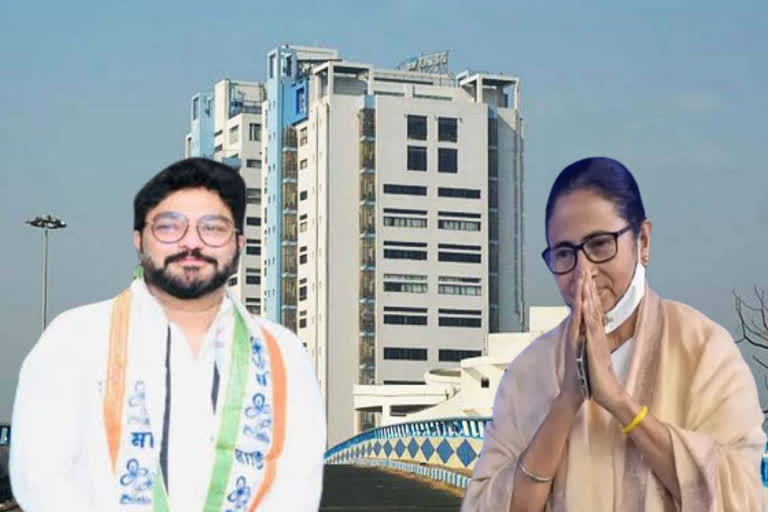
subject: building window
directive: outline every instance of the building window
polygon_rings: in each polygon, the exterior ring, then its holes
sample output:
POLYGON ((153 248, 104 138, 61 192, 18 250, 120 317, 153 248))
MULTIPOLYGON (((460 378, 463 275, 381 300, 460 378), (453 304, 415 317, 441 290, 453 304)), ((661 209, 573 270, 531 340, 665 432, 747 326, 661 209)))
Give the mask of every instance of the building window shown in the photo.
POLYGON ((247 275, 246 278, 246 284, 254 285, 258 285, 262 282, 260 276, 256 275, 247 275))
POLYGON ((411 215, 415 215, 426 216, 428 211, 424 210, 400 209, 401 208, 384 208, 383 210, 385 214, 388 213, 402 214, 411 215))
POLYGON ((302 114, 306 113, 306 99, 305 88, 301 87, 296 90, 296 114, 302 114))
POLYGON ((438 261, 447 262, 472 263, 481 263, 481 255, 479 254, 464 253, 444 251, 439 251, 438 256, 438 261))
POLYGON ((468 285, 446 284, 438 284, 438 293, 444 295, 452 295, 475 296, 481 296, 481 286, 477 285, 468 285))
POLYGON ((426 283, 414 283, 392 282, 384 282, 384 292, 411 293, 423 294, 428 292, 428 287, 426 283))
POLYGON ((439 276, 438 294, 447 295, 455 295, 476 296, 480 296, 481 294, 480 278, 443 276, 439 276))
POLYGON ((308 195, 307 191, 305 190, 306 191, 301 191, 299 195, 299 200, 302 201, 306 200, 308 195))
POLYGON ((449 148, 438 148, 438 172, 445 173, 457 173, 457 150, 449 148))
POLYGON ((192 105, 192 119, 193 121, 198 119, 199 107, 199 97, 195 97, 193 100, 192 105))
POLYGON ((407 146, 407 169, 415 171, 427 171, 427 148, 420 146, 407 146))
POLYGON ((384 193, 389 194, 412 195, 427 196, 427 190, 426 186, 412 186, 408 185, 388 184, 384 184, 384 193))
POLYGON ((247 217, 246 220, 246 224, 250 226, 260 226, 261 224, 261 218, 259 217, 247 217))
POLYGON ((481 191, 478 189, 454 188, 442 187, 438 187, 438 196, 441 197, 462 198, 473 199, 479 199, 481 196, 481 191))
POLYGON ((307 144, 308 140, 308 127, 304 127, 300 129, 299 134, 299 146, 302 146, 307 144))
POLYGON ((274 78, 275 74, 275 70, 276 56, 277 55, 273 54, 269 56, 269 77, 270 79, 274 78))
POLYGON ((482 352, 478 350, 463 350, 443 349, 439 349, 439 355, 438 360, 441 362, 458 362, 464 359, 481 356, 482 352))
POLYGON ((233 286, 237 285, 238 281, 238 280, 237 276, 233 276, 228 280, 228 284, 229 286, 233 286))
POLYGON ((307 324, 307 319, 305 318, 300 318, 299 321, 299 328, 306 328, 307 324))
POLYGON ((384 291, 402 293, 418 293, 420 294, 427 293, 428 289, 427 280, 427 275, 395 274, 384 274, 384 291))
POLYGON ((249 123, 249 141, 261 141, 261 124, 257 123, 249 123))
POLYGON ((307 299, 307 287, 306 285, 304 286, 300 286, 299 289, 299 301, 303 301, 307 299))
POLYGON ((223 147, 221 144, 214 146, 214 152, 217 153, 222 151, 223 147))
POLYGON ((438 140, 448 142, 457 142, 457 118, 452 118, 438 117, 438 140))
POLYGON ((246 248, 246 254, 249 255, 261 255, 261 248, 260 244, 257 244, 247 243, 246 248))
POLYGON ((426 140, 427 136, 427 116, 411 115, 407 115, 407 122, 408 138, 415 140, 426 140))
POLYGON ((489 388, 490 386, 490 381, 488 377, 482 377, 481 380, 481 388, 489 388))
POLYGON ((385 215, 383 218, 383 223, 385 226, 400 227, 425 228, 427 227, 427 218, 418 218, 394 216, 389 216, 385 215))
POLYGON ((246 162, 247 167, 250 168, 260 169, 262 168, 262 164, 261 160, 255 159, 247 159, 246 162))
POLYGON ((293 65, 293 60, 292 55, 289 55, 285 57, 285 61, 284 74, 289 77, 292 76, 293 65))
POLYGON ((441 229, 463 231, 480 231, 481 227, 481 223, 477 221, 467 221, 447 219, 438 219, 438 228, 441 229))
POLYGON ((462 212, 447 211, 438 211, 438 217, 450 217, 469 218, 480 219, 482 214, 478 213, 462 212))
POLYGON ((306 169, 308 166, 308 160, 306 159, 302 159, 299 164, 299 169, 306 169))
POLYGON ((307 230, 307 226, 308 224, 306 220, 305 221, 301 221, 299 224, 299 232, 302 233, 306 232, 307 230))
POLYGON ((444 327, 456 327, 479 328, 481 327, 481 318, 459 317, 439 317, 439 326, 444 327))
POLYGON ((400 259, 423 260, 427 260, 427 252, 425 251, 414 250, 392 249, 384 249, 384 257, 388 259, 400 259))
POLYGON ((300 254, 299 257, 299 264, 304 264, 306 263, 308 258, 307 255, 308 254, 300 254))
POLYGON ((439 313, 439 326, 446 327, 480 328, 482 324, 482 312, 478 310, 450 309, 441 309, 437 312, 439 313))
POLYGON ((384 360, 404 360, 427 361, 427 349, 423 348, 406 348, 384 347, 384 360))
POLYGON ((258 188, 252 188, 248 187, 247 190, 247 197, 246 202, 249 204, 259 204, 261 201, 261 190, 258 188))
POLYGON ((229 143, 232 144, 239 142, 239 125, 238 125, 231 127, 229 130, 229 143))

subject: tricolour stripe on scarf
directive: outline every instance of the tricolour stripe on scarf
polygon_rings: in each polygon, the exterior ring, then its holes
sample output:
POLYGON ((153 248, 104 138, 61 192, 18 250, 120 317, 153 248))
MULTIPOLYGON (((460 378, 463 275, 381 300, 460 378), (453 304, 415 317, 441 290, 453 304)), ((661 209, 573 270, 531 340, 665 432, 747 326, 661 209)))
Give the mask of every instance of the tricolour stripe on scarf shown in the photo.
POLYGON ((117 463, 122 431, 122 421, 126 383, 127 343, 131 306, 131 291, 129 287, 119 295, 113 302, 110 329, 107 368, 103 406, 103 416, 113 474, 117 469, 117 463))
POLYGON ((248 377, 250 357, 250 345, 247 329, 241 314, 235 314, 235 325, 230 376, 227 386, 225 401, 223 405, 217 442, 215 460, 205 506, 205 512, 220 512, 226 495, 226 486, 229 481, 233 463, 232 455, 237 441, 241 423, 242 410, 248 377))
POLYGON ((286 404, 287 394, 285 369, 281 351, 276 339, 267 329, 260 328, 268 349, 273 390, 273 408, 274 412, 273 435, 273 441, 269 452, 266 457, 266 464, 264 477, 261 484, 254 497, 248 510, 254 512, 257 508, 274 483, 277 462, 283 450, 285 439, 286 417, 286 404))
POLYGON ((162 471, 158 468, 153 485, 153 512, 169 512, 169 508, 168 497, 162 471))

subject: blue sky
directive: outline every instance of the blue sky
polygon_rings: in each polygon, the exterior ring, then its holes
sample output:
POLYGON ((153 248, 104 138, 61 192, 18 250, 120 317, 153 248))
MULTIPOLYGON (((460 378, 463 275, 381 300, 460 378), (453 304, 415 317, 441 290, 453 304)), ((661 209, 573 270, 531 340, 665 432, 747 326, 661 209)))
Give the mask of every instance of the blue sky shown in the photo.
POLYGON ((636 175, 654 228, 648 280, 661 295, 687 302, 737 333, 731 290, 749 293, 754 284, 768 288, 768 175, 765 163, 768 67, 768 3, 748 0, 735 7, 721 2, 647 2, 639 9, 607 2, 534 3, 500 2, 340 2, 333 6, 318 2, 242 2, 212 3, 135 1, 131 2, 5 2, 0 8, 0 156, 0 227, 4 242, 0 262, 4 271, 0 286, 0 421, 9 418, 19 365, 39 334, 41 233, 22 224, 24 220, 46 211, 62 217, 71 227, 51 235, 50 313, 116 295, 128 282, 136 259, 131 243, 131 197, 150 176, 182 155, 189 97, 223 78, 263 80, 266 51, 284 42, 339 48, 342 57, 386 68, 423 51, 450 49, 451 68, 500 71, 521 77, 525 132, 528 297, 531 304, 560 304, 556 288, 538 256, 543 244, 543 210, 547 192, 559 169, 583 156, 608 155, 623 161, 636 175))

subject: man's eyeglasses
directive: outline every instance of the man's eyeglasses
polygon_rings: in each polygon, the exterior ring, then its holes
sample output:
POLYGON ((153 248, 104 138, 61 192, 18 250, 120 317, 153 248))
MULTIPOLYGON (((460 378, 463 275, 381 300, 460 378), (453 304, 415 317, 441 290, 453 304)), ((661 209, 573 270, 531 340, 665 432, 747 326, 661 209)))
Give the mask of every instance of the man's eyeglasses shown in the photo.
MULTIPOLYGON (((148 224, 154 237, 160 242, 169 244, 178 242, 187 234, 190 224, 187 215, 175 212, 163 212, 154 217, 148 224)), ((201 240, 210 247, 221 247, 230 242, 237 231, 232 221, 228 218, 215 215, 206 215, 197 220, 197 232, 201 240)))
POLYGON ((577 253, 580 249, 592 263, 604 263, 615 257, 618 250, 618 237, 632 228, 631 224, 618 231, 593 234, 587 237, 579 244, 573 244, 565 242, 554 247, 549 247, 542 252, 542 257, 552 273, 559 275, 565 274, 571 271, 576 267, 577 259, 577 253))

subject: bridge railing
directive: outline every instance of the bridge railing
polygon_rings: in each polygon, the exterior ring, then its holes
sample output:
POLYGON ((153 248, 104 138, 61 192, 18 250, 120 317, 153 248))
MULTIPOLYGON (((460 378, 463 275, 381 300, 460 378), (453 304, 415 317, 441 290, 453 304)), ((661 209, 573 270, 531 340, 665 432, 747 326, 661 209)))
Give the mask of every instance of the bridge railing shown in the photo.
MULTIPOLYGON (((468 418, 464 417, 402 423, 373 429, 361 433, 329 449, 325 455, 326 464, 361 464, 383 466, 414 472, 422 472, 424 466, 438 467, 448 470, 449 474, 469 476, 479 456, 482 446, 486 425, 492 418, 468 418)), ((763 484, 768 496, 768 445, 766 445, 760 469, 763 484)), ((458 479, 462 484, 466 486, 466 479, 458 479)))
POLYGON ((389 465, 402 468, 406 465, 440 467, 464 475, 470 475, 481 449, 486 425, 491 418, 468 418, 464 417, 410 422, 371 429, 355 436, 333 447, 326 452, 325 459, 328 464, 374 463, 378 465, 389 465))

